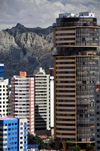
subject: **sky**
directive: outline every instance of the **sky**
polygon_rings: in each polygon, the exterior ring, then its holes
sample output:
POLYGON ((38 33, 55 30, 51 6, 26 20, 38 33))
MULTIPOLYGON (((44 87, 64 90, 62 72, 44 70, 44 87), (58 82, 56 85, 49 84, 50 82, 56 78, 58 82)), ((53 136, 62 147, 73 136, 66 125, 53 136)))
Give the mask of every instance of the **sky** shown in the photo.
POLYGON ((100 0, 0 0, 0 31, 4 29, 15 27, 18 22, 26 27, 32 28, 35 27, 40 27, 45 28, 52 25, 55 21, 56 23, 56 18, 58 18, 60 13, 66 13, 64 12, 78 14, 79 12, 90 11, 95 12, 96 16, 98 20, 98 24, 100 25, 100 0))

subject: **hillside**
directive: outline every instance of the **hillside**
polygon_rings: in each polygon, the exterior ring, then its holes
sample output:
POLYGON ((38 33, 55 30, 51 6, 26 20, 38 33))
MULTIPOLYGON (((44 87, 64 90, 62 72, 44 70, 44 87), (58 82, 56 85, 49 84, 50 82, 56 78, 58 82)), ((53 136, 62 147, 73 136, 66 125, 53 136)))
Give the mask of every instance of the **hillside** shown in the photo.
POLYGON ((51 26, 45 29, 39 28, 41 27, 33 28, 27 28, 22 25, 18 23, 16 26, 10 29, 7 29, 3 31, 0 31, 0 63, 4 63, 5 67, 5 78, 10 78, 14 75, 20 74, 19 73, 19 71, 25 71, 29 74, 33 74, 35 68, 39 66, 42 66, 46 71, 47 74, 48 72, 49 67, 53 67, 53 55, 55 54, 55 50, 53 47, 53 30, 51 26))

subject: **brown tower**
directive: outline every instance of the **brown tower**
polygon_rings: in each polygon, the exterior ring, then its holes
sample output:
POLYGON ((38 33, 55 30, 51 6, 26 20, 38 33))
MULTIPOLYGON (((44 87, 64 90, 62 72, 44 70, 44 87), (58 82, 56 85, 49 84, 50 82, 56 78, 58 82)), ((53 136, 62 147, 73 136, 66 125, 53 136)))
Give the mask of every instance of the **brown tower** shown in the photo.
POLYGON ((99 48, 100 42, 99 37, 100 29, 97 25, 97 20, 95 17, 94 13, 90 12, 83 12, 76 16, 70 13, 64 14, 60 14, 56 21, 56 24, 54 24, 54 46, 56 47, 57 53, 54 57, 54 93, 55 91, 54 98, 54 134, 55 142, 63 142, 64 148, 67 144, 78 143, 82 143, 86 144, 95 142, 94 119, 95 118, 94 113, 95 110, 94 105, 94 91, 95 85, 99 80, 99 48))

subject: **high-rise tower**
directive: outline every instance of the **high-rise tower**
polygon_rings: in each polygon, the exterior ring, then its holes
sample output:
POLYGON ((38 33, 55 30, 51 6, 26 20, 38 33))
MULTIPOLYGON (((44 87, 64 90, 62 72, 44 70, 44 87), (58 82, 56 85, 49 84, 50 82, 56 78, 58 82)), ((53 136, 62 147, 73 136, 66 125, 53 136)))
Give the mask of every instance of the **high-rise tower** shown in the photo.
POLYGON ((94 93, 95 85, 99 80, 99 65, 100 59, 99 55, 100 37, 100 28, 97 24, 97 20, 94 13, 90 12, 79 13, 79 15, 75 15, 70 13, 60 14, 56 21, 56 24, 54 24, 54 45, 56 48, 56 54, 54 57, 54 112, 55 110, 54 117, 54 134, 55 142, 59 144, 59 142, 63 142, 64 149, 68 143, 82 143, 86 144, 95 142, 94 117, 94 93))
POLYGON ((35 85, 34 83, 35 87, 35 132, 38 136, 39 133, 39 135, 43 133, 42 132, 44 133, 45 130, 49 130, 50 112, 49 114, 49 112, 50 108, 49 110, 50 103, 49 105, 50 101, 50 96, 49 92, 50 86, 50 82, 49 78, 50 78, 49 74, 46 74, 44 70, 40 67, 41 68, 36 68, 38 69, 34 70, 35 85))
POLYGON ((13 117, 18 118, 25 118, 27 119, 28 131, 29 133, 34 134, 34 77, 27 77, 26 72, 20 72, 20 75, 18 76, 13 76, 13 78, 11 80, 11 86, 12 86, 11 88, 12 94, 11 98, 12 102, 12 110, 13 114, 12 112, 13 117))
POLYGON ((98 151, 100 150, 100 83, 98 83, 97 85, 96 83, 95 94, 95 150, 98 151))

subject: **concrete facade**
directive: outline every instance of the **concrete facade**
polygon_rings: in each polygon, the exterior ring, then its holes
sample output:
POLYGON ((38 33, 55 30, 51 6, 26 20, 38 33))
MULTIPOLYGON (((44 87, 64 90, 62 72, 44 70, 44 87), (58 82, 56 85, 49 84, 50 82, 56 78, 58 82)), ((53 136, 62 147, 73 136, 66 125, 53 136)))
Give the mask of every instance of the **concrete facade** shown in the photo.
POLYGON ((18 119, 19 123, 19 151, 26 151, 28 142, 27 135, 28 135, 27 124, 27 119, 18 119))
POLYGON ((35 130, 47 130, 49 129, 50 119, 50 93, 49 95, 50 89, 50 76, 47 74, 45 72, 42 68, 38 68, 34 71, 35 85, 35 130))
POLYGON ((100 84, 96 84, 95 93, 95 151, 100 151, 100 84))
POLYGON ((8 82, 1 80, 0 85, 0 114, 1 118, 3 116, 11 116, 11 102, 9 100, 8 87, 8 82))
POLYGON ((50 127, 54 127, 54 76, 50 76, 50 127))
POLYGON ((34 134, 34 77, 26 77, 26 72, 20 72, 20 76, 13 76, 13 78, 11 80, 11 96, 12 94, 11 100, 12 98, 13 116, 16 118, 27 118, 28 131, 33 134, 34 134))
POLYGON ((97 24, 97 19, 91 14, 92 16, 88 13, 83 12, 76 16, 66 16, 60 15, 60 17, 56 19, 56 24, 54 24, 54 45, 56 48, 56 54, 54 57, 54 138, 56 143, 60 145, 62 144, 65 151, 66 147, 68 150, 68 145, 72 145, 72 143, 78 145, 84 144, 85 149, 87 144, 95 143, 95 125, 94 121, 95 117, 94 113, 95 113, 94 91, 96 82, 99 82, 99 71, 100 53, 98 53, 100 50, 100 28, 97 24), (83 13, 83 17, 81 16, 83 13))
POLYGON ((0 80, 4 79, 4 64, 0 64, 0 80))
POLYGON ((11 150, 12 151, 27 151, 27 120, 25 119, 18 119, 12 118, 2 117, 4 118, 0 118, 0 150, 5 151, 11 150), (21 130, 22 123, 23 125, 22 129, 21 130))

